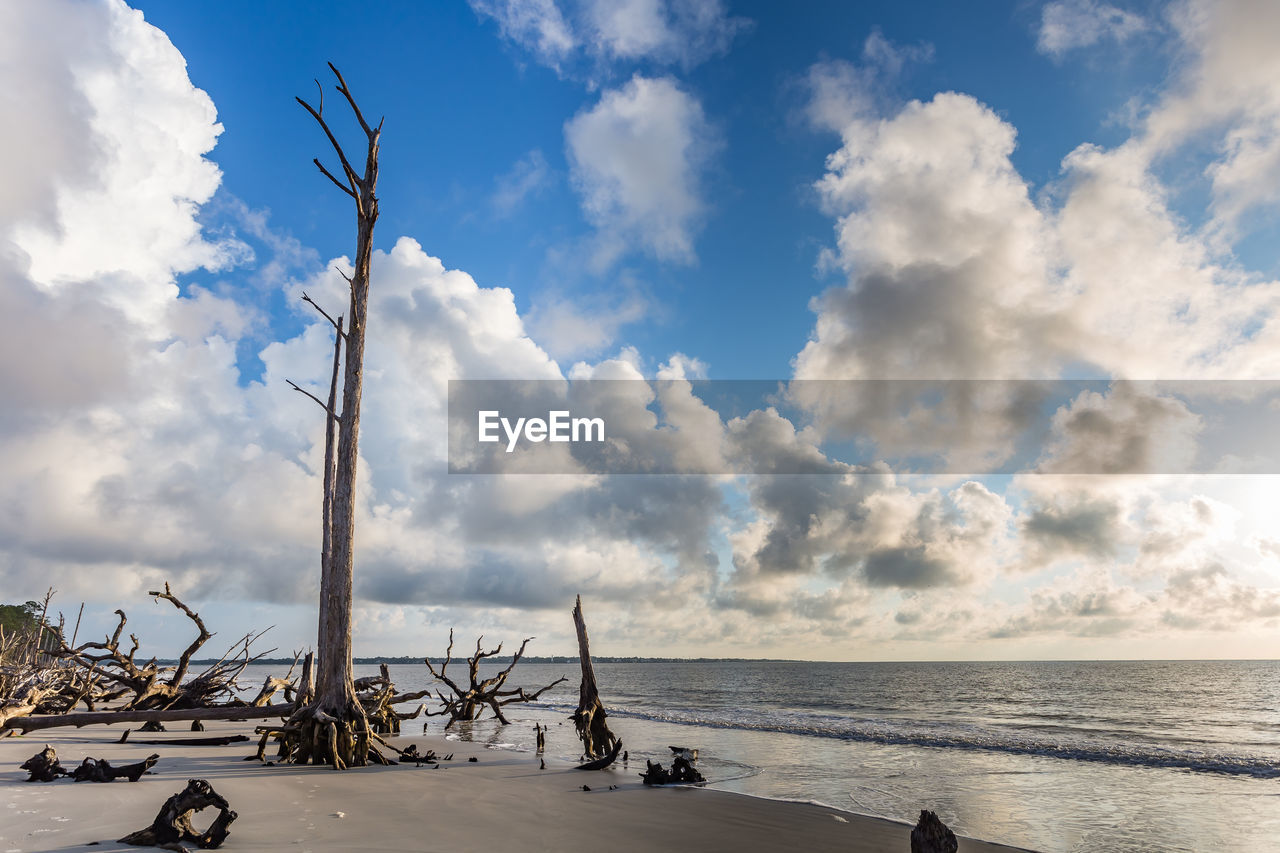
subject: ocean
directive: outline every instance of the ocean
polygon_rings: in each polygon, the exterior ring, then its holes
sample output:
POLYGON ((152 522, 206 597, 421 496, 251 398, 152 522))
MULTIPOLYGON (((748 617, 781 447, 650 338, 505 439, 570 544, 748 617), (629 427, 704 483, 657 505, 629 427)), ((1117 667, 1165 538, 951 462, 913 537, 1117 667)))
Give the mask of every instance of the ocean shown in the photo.
MULTIPOLYGON (((835 663, 733 661, 729 662, 596 663, 595 671, 612 730, 623 739, 631 761, 611 771, 629 779, 639 775, 647 758, 669 764, 672 745, 699 749, 699 769, 713 787, 764 797, 817 802, 845 810, 913 823, 921 808, 933 809, 957 833, 1041 851, 1173 851, 1280 850, 1280 661, 835 663)), ((508 685, 537 688, 563 675, 569 680, 543 694, 536 704, 507 706, 508 727, 489 718, 452 727, 448 736, 485 743, 495 749, 534 750, 534 722, 548 724, 547 753, 570 761, 579 758, 580 746, 568 717, 577 704, 579 669, 571 664, 520 663, 508 685)), ((423 689, 431 679, 424 665, 394 665, 391 674, 401 691, 423 689)), ((423 731, 422 718, 405 724, 405 735, 423 731)), ((444 718, 426 720, 429 732, 443 732, 444 718)), ((253 667, 242 679, 249 684, 269 668, 253 667)), ((357 677, 376 673, 377 667, 356 666, 357 677)), ((484 664, 482 676, 502 668, 484 664)))

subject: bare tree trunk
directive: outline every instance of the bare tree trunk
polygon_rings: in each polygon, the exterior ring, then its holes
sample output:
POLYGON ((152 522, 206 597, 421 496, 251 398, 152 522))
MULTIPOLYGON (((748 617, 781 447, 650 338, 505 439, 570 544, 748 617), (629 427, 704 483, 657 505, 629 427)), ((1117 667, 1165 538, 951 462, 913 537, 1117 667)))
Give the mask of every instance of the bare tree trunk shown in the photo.
POLYGON ((590 653, 587 632, 579 595, 572 613, 577 635, 582 675, 579 707, 572 717, 584 747, 584 753, 589 759, 602 758, 613 749, 616 739, 607 726, 605 710, 599 696, 590 653))
MULTIPOLYGON (((335 418, 330 414, 326 419, 322 522, 322 565, 320 591, 318 637, 326 634, 329 611, 326 605, 330 592, 332 565, 332 510, 335 470, 335 418)), ((335 345, 330 387, 327 405, 329 413, 336 411, 338 379, 341 363, 344 318, 340 316, 335 324, 335 345)))
POLYGON ((326 485, 323 511, 329 546, 322 566, 315 704, 300 712, 294 722, 298 724, 301 748, 298 759, 330 764, 337 769, 365 763, 371 748, 367 721, 353 684, 351 623, 356 481, 364 351, 374 224, 379 216, 376 192, 381 123, 375 128, 368 125, 337 68, 329 64, 338 81, 337 90, 343 95, 368 139, 364 174, 357 173, 323 117, 323 89, 317 108, 297 99, 323 129, 339 159, 343 181, 336 177, 318 161, 314 161, 322 173, 354 200, 357 220, 357 245, 353 274, 350 278, 349 326, 344 336, 337 321, 338 339, 346 342, 342 414, 333 411, 336 392, 331 384, 330 404, 324 408, 330 421, 326 431, 326 481, 332 471, 332 488, 326 485), (331 469, 328 454, 335 417, 337 421, 336 458, 331 469))

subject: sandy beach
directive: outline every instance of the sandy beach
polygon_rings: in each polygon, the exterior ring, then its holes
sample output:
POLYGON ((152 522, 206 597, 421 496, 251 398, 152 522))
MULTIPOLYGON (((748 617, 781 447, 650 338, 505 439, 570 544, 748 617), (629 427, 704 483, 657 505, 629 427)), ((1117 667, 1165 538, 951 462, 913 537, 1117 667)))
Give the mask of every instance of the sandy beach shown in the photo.
MULTIPOLYGON (((149 824, 163 801, 193 778, 206 778, 240 815, 223 849, 250 851, 409 851, 526 850, 530 851, 773 850, 800 845, 815 851, 909 851, 909 826, 814 805, 760 799, 709 789, 646 789, 638 780, 639 767, 618 765, 605 771, 581 772, 550 758, 544 771, 535 755, 447 740, 438 735, 404 736, 395 741, 402 748, 411 742, 455 757, 434 770, 430 765, 356 768, 342 773, 319 767, 265 766, 242 759, 254 750, 250 741, 221 746, 118 744, 122 725, 51 730, 0 740, 0 853, 132 849, 114 840, 149 824), (87 755, 125 765, 155 752, 162 756, 153 771, 136 783, 27 782, 18 765, 50 743, 68 770, 87 755)), ((254 721, 206 724, 205 736, 253 733, 254 721)), ((961 852, 1009 851, 1017 848, 961 838, 961 852)), ((163 734, 133 734, 139 741, 193 737, 182 723, 163 734)), ((201 828, 214 816, 207 812, 194 821, 201 828)))

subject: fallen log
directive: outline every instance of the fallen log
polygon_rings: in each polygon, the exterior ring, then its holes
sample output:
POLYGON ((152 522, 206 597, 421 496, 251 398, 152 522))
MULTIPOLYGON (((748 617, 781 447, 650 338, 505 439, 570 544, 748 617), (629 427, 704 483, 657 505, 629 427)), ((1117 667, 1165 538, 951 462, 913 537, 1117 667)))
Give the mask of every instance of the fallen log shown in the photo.
POLYGON ((55 715, 34 715, 15 718, 7 721, 4 726, 26 732, 47 728, 73 726, 78 728, 88 725, 153 721, 162 722, 196 720, 242 720, 289 716, 293 710, 293 704, 277 704, 258 708, 243 706, 221 706, 175 710, 156 710, 142 711, 132 710, 89 712, 55 715))
POLYGON ((143 761, 114 768, 106 759, 95 759, 87 756, 78 767, 69 774, 74 781, 111 782, 118 778, 125 778, 130 782, 137 782, 143 774, 150 770, 161 757, 157 754, 153 754, 143 761))
POLYGON ((204 737, 140 740, 131 740, 129 743, 145 745, 180 746, 220 746, 247 741, 251 738, 246 735, 229 735, 225 736, 212 736, 204 737))

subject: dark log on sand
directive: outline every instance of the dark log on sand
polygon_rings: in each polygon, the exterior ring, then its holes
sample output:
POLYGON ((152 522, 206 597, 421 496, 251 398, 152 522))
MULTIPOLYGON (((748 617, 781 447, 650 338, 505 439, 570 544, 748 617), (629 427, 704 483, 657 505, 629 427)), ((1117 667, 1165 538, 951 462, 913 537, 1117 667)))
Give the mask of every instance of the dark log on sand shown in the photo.
POLYGON ((227 706, 170 710, 89 712, 57 715, 35 715, 17 718, 7 721, 6 726, 25 732, 47 728, 69 726, 82 727, 86 725, 105 724, 120 722, 142 722, 154 720, 160 722, 195 720, 242 720, 286 717, 293 712, 293 704, 279 704, 257 708, 242 706, 227 706))
POLYGON ((181 746, 222 746, 241 742, 250 741, 250 737, 246 735, 229 735, 227 736, 210 736, 206 737, 138 740, 131 740, 130 743, 144 745, 181 746))
POLYGON ((175 850, 182 850, 180 842, 189 841, 204 849, 214 849, 221 845, 229 833, 229 826, 237 817, 237 813, 231 810, 226 800, 215 792, 206 780, 191 779, 184 790, 168 798, 150 826, 119 839, 119 843, 137 846, 152 846, 175 850), (197 832, 191 822, 192 814, 210 806, 219 808, 219 815, 204 832, 197 832))
POLYGON ((52 746, 46 744, 42 751, 34 755, 20 766, 20 769, 29 771, 28 782, 48 782, 53 781, 60 776, 69 775, 61 766, 55 750, 52 746))
POLYGON ((622 748, 622 740, 617 738, 610 753, 604 757, 576 766, 575 769, 580 770, 596 770, 605 769, 614 762, 622 748))
POLYGON ((955 835, 932 811, 922 809, 918 822, 910 833, 910 845, 911 853, 957 853, 958 841, 955 835))
POLYGON ((705 778, 693 767, 691 762, 682 755, 677 755, 674 760, 669 771, 660 764, 646 761, 646 773, 640 774, 643 782, 647 786, 677 784, 700 784, 705 782, 705 778))
POLYGON ((95 759, 91 757, 86 757, 81 764, 69 774, 74 781, 111 782, 118 778, 125 778, 130 782, 137 782, 141 776, 153 767, 160 758, 159 754, 153 754, 143 761, 114 768, 106 759, 95 759))
POLYGON ((580 596, 578 596, 572 614, 577 634, 582 675, 579 707, 571 717, 583 742, 585 755, 591 759, 603 757, 612 749, 616 739, 607 726, 605 709, 600 699, 591 659, 587 634, 580 596))

